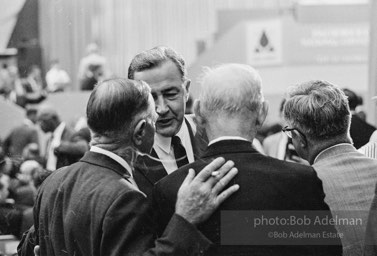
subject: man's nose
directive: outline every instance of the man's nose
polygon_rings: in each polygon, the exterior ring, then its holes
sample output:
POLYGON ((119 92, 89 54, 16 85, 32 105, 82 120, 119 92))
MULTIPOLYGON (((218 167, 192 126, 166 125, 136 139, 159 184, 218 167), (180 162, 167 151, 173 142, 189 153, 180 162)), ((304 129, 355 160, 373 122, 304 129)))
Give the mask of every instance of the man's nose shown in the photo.
POLYGON ((169 109, 163 96, 158 96, 156 100, 155 99, 156 111, 158 115, 162 115, 168 112, 169 109))

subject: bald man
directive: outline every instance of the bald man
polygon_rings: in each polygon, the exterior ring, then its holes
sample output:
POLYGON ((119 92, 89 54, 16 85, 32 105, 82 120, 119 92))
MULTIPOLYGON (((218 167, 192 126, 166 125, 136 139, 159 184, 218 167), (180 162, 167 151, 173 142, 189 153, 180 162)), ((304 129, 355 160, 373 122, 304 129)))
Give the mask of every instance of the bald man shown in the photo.
MULTIPOLYGON (((325 215, 330 214, 328 205, 324 202, 324 194, 321 182, 312 167, 283 161, 262 155, 252 146, 252 142, 266 117, 268 107, 263 97, 260 76, 252 67, 240 64, 226 64, 209 71, 204 76, 201 93, 194 109, 195 114, 198 120, 204 127, 210 142, 206 151, 201 159, 179 169, 156 184, 153 193, 153 202, 156 208, 159 221, 161 228, 165 225, 173 212, 176 199, 176 192, 190 168, 200 171, 209 162, 213 159, 220 156, 235 162, 239 171, 238 175, 234 181, 242 188, 228 200, 204 223, 200 227, 201 231, 215 244, 207 255, 301 255, 341 255, 341 246, 310 246, 304 243, 305 246, 276 246, 279 241, 266 237, 250 236, 251 242, 245 244, 245 233, 239 233, 231 237, 232 241, 226 246, 227 241, 223 235, 224 221, 234 232, 234 221, 242 219, 236 217, 225 220, 221 217, 221 213, 227 210, 238 211, 292 211, 315 210, 324 211, 325 215), (261 241, 256 239, 261 239, 269 245, 263 247, 261 241)), ((243 231, 255 229, 245 223, 243 231)), ((334 226, 323 228, 335 232, 334 226)), ((292 240, 294 245, 301 244, 298 240, 292 240)), ((338 238, 334 243, 340 243, 338 238)))

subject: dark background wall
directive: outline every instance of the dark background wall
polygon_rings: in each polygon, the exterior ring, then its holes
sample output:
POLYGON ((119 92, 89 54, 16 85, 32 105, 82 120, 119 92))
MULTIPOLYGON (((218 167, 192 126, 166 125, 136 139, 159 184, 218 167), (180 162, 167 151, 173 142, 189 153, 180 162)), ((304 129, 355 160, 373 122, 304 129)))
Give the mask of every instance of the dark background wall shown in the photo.
POLYGON ((42 56, 39 37, 39 26, 38 22, 39 18, 38 5, 38 0, 26 0, 24 5, 22 9, 19 14, 16 25, 11 36, 10 40, 8 44, 8 48, 18 48, 18 66, 20 74, 23 77, 27 75, 28 68, 32 65, 37 65, 43 69, 42 56))

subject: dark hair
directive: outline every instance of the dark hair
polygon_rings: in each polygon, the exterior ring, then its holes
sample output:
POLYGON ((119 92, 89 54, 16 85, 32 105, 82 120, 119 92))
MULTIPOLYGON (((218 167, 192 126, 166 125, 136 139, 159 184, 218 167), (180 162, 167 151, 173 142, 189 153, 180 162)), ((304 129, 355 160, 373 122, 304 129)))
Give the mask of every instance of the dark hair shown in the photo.
POLYGON ((47 177, 51 174, 52 174, 52 171, 47 170, 42 168, 39 168, 33 173, 32 178, 33 182, 35 187, 37 188, 41 187, 40 186, 47 177))
POLYGON ((347 88, 343 88, 345 89, 342 89, 345 94, 346 95, 348 99, 348 103, 351 110, 355 110, 357 106, 362 105, 363 101, 361 97, 359 96, 353 91, 347 88))
POLYGON ((177 67, 182 77, 182 81, 186 80, 187 71, 186 70, 185 62, 181 55, 176 52, 171 48, 163 46, 159 46, 142 52, 136 55, 131 62, 128 71, 128 79, 134 79, 135 72, 140 72, 146 70, 152 69, 159 66, 169 60, 173 62, 177 67))
POLYGON ((92 92, 88 101, 86 113, 87 113, 87 122, 90 129, 97 134, 109 137, 113 137, 123 133, 123 136, 126 136, 125 131, 129 130, 133 120, 137 114, 141 113, 147 109, 149 105, 150 88, 148 86, 145 82, 119 78, 111 79, 100 82, 92 92))

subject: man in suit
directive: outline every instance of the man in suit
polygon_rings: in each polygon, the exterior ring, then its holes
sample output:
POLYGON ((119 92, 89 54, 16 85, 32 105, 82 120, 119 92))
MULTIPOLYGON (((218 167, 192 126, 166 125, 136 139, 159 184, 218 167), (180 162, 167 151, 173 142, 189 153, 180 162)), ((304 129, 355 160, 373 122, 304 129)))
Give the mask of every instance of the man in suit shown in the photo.
POLYGON ((50 106, 45 105, 40 107, 37 118, 39 124, 43 132, 48 133, 52 133, 48 141, 47 145, 45 161, 46 161, 46 169, 53 171, 60 168, 64 166, 70 165, 78 160, 70 151, 63 151, 59 150, 59 147, 62 143, 70 141, 75 133, 74 130, 67 126, 65 122, 62 122, 56 110, 50 106))
MULTIPOLYGON (((156 210, 160 227, 164 227, 173 213, 176 200, 176 192, 190 168, 200 171, 211 159, 221 156, 236 163, 239 172, 234 182, 240 185, 240 190, 222 205, 209 220, 200 225, 200 230, 216 245, 209 250, 209 255, 340 255, 342 247, 314 246, 276 246, 276 241, 268 240, 267 233, 263 238, 271 244, 264 246, 247 244, 250 246, 235 244, 226 246, 222 244, 220 212, 229 210, 236 211, 257 210, 261 211, 316 210, 329 211, 328 207, 324 201, 324 195, 321 183, 312 167, 283 161, 260 154, 251 144, 258 130, 262 125, 267 113, 267 104, 264 100, 261 89, 261 79, 258 73, 250 66, 239 64, 226 64, 209 71, 203 78, 202 89, 199 99, 193 108, 199 123, 204 127, 210 142, 201 159, 183 167, 159 181, 153 191, 153 204, 156 210)), ((299 244, 299 240, 292 243, 299 244)))
POLYGON ((172 49, 167 47, 155 47, 155 48, 142 52, 135 56, 131 62, 128 71, 128 78, 147 82, 151 88, 156 107, 156 111, 158 115, 156 126, 155 142, 150 156, 143 157, 136 168, 135 175, 136 182, 141 190, 150 196, 154 183, 180 167, 197 159, 203 149, 208 144, 201 131, 197 129, 192 115, 185 115, 186 103, 189 98, 189 93, 190 81, 187 76, 187 72, 184 60, 181 56, 172 49))
POLYGON ((21 158, 23 150, 28 144, 33 143, 38 143, 38 132, 35 125, 37 113, 37 109, 33 108, 28 108, 26 111, 26 118, 23 123, 19 126, 15 127, 11 132, 5 139, 3 143, 4 152, 13 159, 21 158))
MULTIPOLYGON (((225 186, 238 172, 233 168, 229 171, 233 164, 229 162, 221 167, 225 159, 216 159, 206 170, 206 174, 194 176, 194 171, 190 172, 180 190, 176 209, 163 235, 155 241, 154 223, 145 195, 139 190, 134 180, 132 172, 133 162, 139 153, 148 153, 153 145, 154 125, 156 118, 154 103, 148 86, 145 82, 122 79, 112 79, 100 83, 91 94, 87 107, 87 120, 92 135, 91 148, 79 162, 55 171, 45 180, 39 189, 34 210, 35 231, 41 255, 164 255, 197 255, 209 245, 209 241, 196 229, 195 225, 207 218, 223 200, 238 189, 236 185, 222 192, 225 186)), ((21 256, 28 250, 26 239, 19 247, 21 256)))
POLYGON ((364 249, 363 256, 377 256, 377 186, 376 186, 374 198, 372 202, 371 207, 369 213, 367 225, 366 229, 365 238, 364 249))
POLYGON ((337 231, 345 235, 342 237, 343 255, 362 255, 363 244, 368 212, 373 198, 375 185, 377 181, 377 160, 369 158, 357 151, 353 145, 349 134, 351 115, 346 95, 340 88, 328 82, 315 80, 303 83, 290 89, 284 109, 284 117, 288 124, 285 130, 292 139, 294 145, 299 155, 306 160, 313 166, 322 182, 326 196, 325 201, 329 206, 333 215, 342 218, 359 218, 363 221, 357 225, 348 225, 336 224, 337 231))

